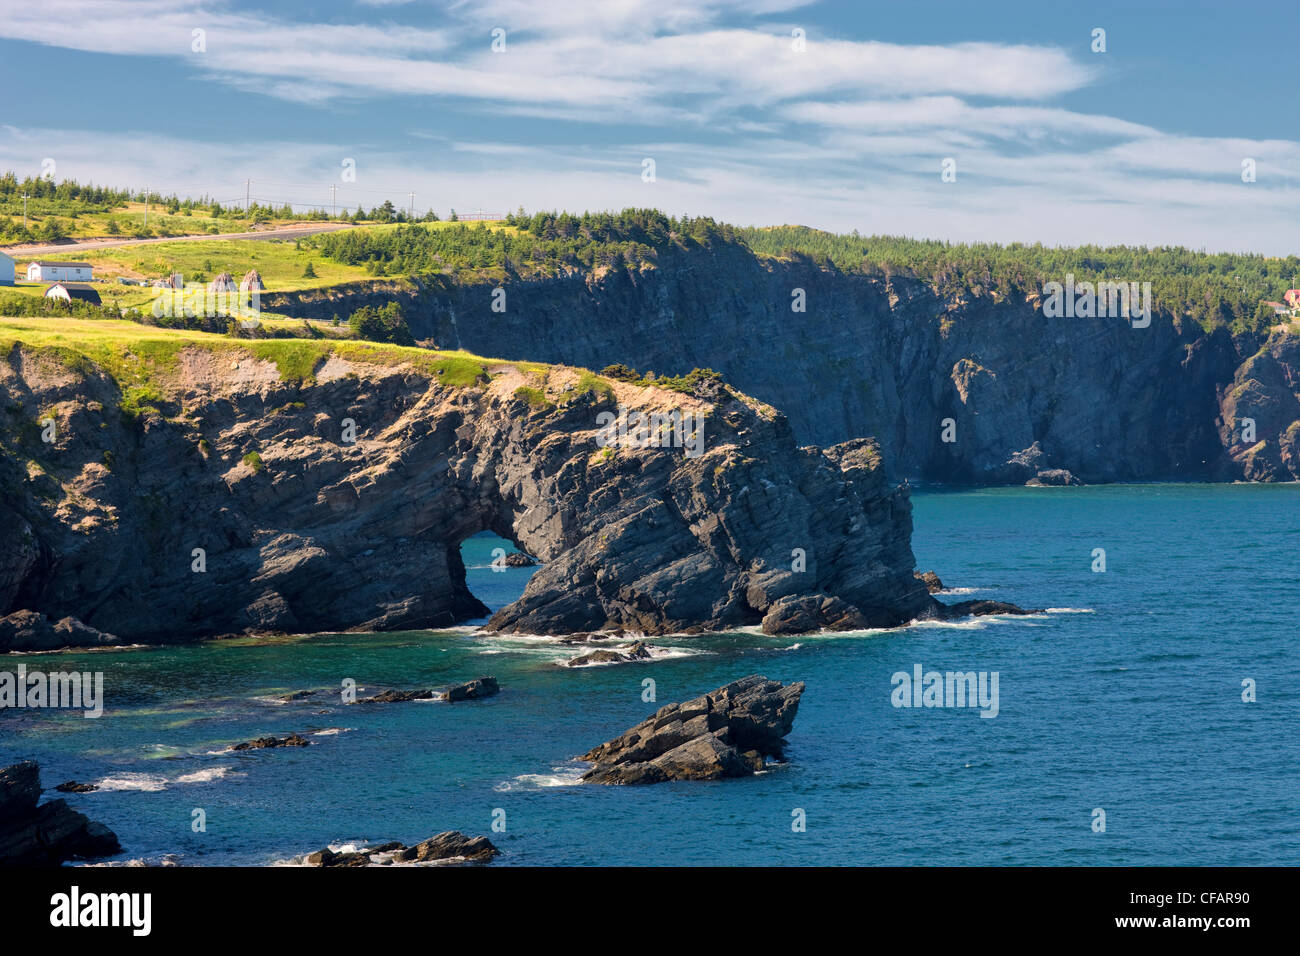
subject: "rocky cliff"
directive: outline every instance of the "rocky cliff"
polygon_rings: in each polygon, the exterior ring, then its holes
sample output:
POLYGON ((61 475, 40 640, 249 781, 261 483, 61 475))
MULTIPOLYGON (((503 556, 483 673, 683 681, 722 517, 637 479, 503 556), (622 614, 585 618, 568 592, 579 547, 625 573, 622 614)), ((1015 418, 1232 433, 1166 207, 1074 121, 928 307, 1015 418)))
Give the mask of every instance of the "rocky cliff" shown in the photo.
POLYGON ((1133 328, 1122 319, 1046 318, 1035 295, 1011 301, 978 294, 962 300, 941 299, 926 281, 845 273, 798 259, 789 261, 754 256, 742 247, 724 244, 713 250, 665 249, 655 268, 578 271, 554 279, 505 281, 504 311, 494 311, 493 285, 431 280, 421 285, 372 283, 298 296, 271 296, 268 307, 315 318, 395 297, 404 303, 415 336, 481 353, 601 368, 615 362, 676 376, 699 366, 720 370, 731 384, 785 411, 800 441, 827 445, 867 435, 878 439, 892 476, 963 483, 1022 483, 1042 472, 1063 469, 1088 482, 1139 480, 1288 480, 1300 476, 1296 442, 1300 425, 1300 337, 1288 331, 1235 336, 1157 313, 1148 328, 1133 328), (796 290, 803 290, 805 312, 793 311, 796 290))
POLYGON ((519 600, 492 616, 493 629, 555 634, 617 626, 655 633, 764 623, 771 630, 886 625, 944 611, 913 574, 908 493, 887 483, 876 446, 860 438, 831 448, 799 447, 784 415, 728 387, 706 381, 695 395, 607 380, 578 370, 523 363, 429 364, 421 350, 351 351, 319 342, 293 346, 316 350, 294 378, 275 362, 227 339, 175 349, 164 362, 127 343, 110 373, 84 356, 15 344, 0 363, 4 411, 0 418, 0 614, 30 610, 49 620, 76 617, 96 644, 105 632, 126 640, 160 642, 244 632, 405 629, 451 625, 487 613, 467 588, 458 545, 476 531, 493 530, 544 562, 519 600), (599 442, 603 422, 637 414, 688 417, 702 440, 694 449, 673 442, 673 427, 658 428, 658 447, 634 430, 599 442), (142 363, 150 368, 149 404, 122 382, 125 368, 139 374, 142 363))

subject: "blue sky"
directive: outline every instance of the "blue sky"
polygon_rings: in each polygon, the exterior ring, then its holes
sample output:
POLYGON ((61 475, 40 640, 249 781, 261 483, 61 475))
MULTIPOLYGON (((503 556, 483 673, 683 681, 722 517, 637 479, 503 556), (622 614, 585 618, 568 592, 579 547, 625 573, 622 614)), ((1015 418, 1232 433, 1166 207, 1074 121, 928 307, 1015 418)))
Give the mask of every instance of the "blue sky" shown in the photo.
POLYGON ((966 240, 1171 244, 1283 254, 1300 252, 1300 129, 1295 125, 1300 58, 1286 48, 1300 32, 1300 3, 1011 2, 803 3, 793 0, 606 0, 442 2, 431 0, 343 0, 314 4, 228 0, 0 0, 0 167, 35 174, 53 158, 58 177, 241 199, 246 178, 260 200, 329 205, 334 184, 341 204, 414 203, 417 210, 594 209, 649 206, 744 224, 802 223, 824 228, 966 240), (1092 50, 1095 28, 1105 30, 1105 53, 1092 50), (945 158, 955 163, 955 181, 940 178, 945 158), (503 52, 491 50, 496 28, 506 31, 503 52), (345 159, 355 160, 355 182, 342 178, 345 159), (1245 160, 1254 162, 1255 182, 1241 181, 1245 160), (647 157, 656 164, 652 183, 642 177, 647 157))

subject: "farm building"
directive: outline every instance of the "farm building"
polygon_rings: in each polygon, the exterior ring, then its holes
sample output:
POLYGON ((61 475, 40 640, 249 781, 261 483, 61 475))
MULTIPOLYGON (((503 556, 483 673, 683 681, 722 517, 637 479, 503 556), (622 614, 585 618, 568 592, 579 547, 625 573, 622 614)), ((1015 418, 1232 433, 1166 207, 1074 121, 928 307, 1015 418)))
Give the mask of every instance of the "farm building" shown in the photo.
POLYGON ((179 289, 184 287, 183 276, 179 273, 173 273, 167 277, 160 279, 152 280, 152 287, 156 288, 179 289))
POLYGON ((209 290, 215 292, 232 292, 237 290, 233 277, 229 272, 224 272, 220 274, 209 283, 209 290))
POLYGON ((89 263, 75 262, 55 262, 38 260, 29 263, 27 267, 27 281, 46 281, 50 282, 67 281, 89 281, 93 279, 93 268, 89 263))
POLYGON ((43 295, 47 298, 56 298, 66 301, 79 300, 95 305, 101 305, 101 299, 97 290, 91 285, 86 283, 66 282, 59 282, 48 287, 43 295))
POLYGON ((241 280, 240 287, 240 292, 260 292, 265 290, 260 273, 256 270, 249 270, 241 280))
POLYGON ((13 285, 15 281, 15 264, 13 259, 4 253, 0 251, 0 285, 13 285))

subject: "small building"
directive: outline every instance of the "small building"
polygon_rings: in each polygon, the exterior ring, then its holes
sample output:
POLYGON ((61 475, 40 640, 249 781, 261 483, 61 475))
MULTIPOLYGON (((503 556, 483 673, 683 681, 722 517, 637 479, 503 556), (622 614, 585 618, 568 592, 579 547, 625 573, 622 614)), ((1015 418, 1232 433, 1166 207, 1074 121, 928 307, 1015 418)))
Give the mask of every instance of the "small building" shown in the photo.
POLYGON ((238 290, 232 275, 228 272, 223 272, 214 278, 209 284, 209 290, 213 292, 233 292, 238 290))
POLYGON ((15 262, 11 257, 0 251, 0 285, 14 285, 15 281, 15 262))
POLYGON ((89 263, 75 262, 55 262, 38 260, 29 263, 27 267, 27 281, 39 281, 50 282, 73 281, 89 282, 93 280, 93 268, 89 263))
POLYGON ((82 301, 95 305, 102 304, 98 291, 91 285, 87 283, 65 282, 53 283, 46 290, 43 297, 60 299, 70 302, 74 300, 82 301))
POLYGON ((174 273, 161 279, 153 280, 151 284, 153 288, 172 289, 182 289, 184 284, 182 273, 174 273))
POLYGON ((260 273, 256 270, 249 270, 241 280, 240 287, 240 292, 261 292, 265 290, 260 273))
POLYGON ((1272 309, 1277 316, 1286 316, 1290 314, 1290 307, 1283 302, 1265 301, 1264 304, 1272 309))

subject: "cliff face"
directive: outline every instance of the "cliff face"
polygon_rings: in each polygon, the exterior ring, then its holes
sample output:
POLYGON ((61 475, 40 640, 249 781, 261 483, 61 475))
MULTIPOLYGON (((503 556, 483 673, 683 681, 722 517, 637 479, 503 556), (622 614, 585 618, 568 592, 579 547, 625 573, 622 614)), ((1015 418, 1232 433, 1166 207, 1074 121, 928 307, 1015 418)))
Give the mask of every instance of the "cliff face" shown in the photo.
POLYGON ((1156 313, 1147 329, 1134 329, 1121 319, 1045 318, 1037 301, 941 300, 925 282, 839 273, 798 261, 761 260, 734 246, 715 251, 666 251, 655 269, 603 271, 542 281, 508 280, 504 312, 492 312, 492 287, 439 281, 413 292, 408 284, 358 286, 325 299, 274 296, 267 307, 305 316, 328 316, 395 296, 404 302, 415 336, 481 353, 597 367, 618 363, 678 375, 696 366, 715 368, 737 387, 785 411, 799 440, 826 445, 866 435, 878 439, 891 474, 930 481, 1021 483, 1045 469, 1067 469, 1085 481, 1286 479, 1300 477, 1295 441, 1300 427, 1300 338, 1280 331, 1267 338, 1211 333, 1156 313), (795 289, 804 290, 806 312, 791 311, 795 289), (955 425, 944 442, 944 421, 951 418, 955 425))
POLYGON ((282 381, 276 365, 232 346, 182 349, 155 411, 124 417, 118 382, 89 362, 16 345, 0 364, 1 416, 0 615, 27 609, 54 619, 69 616, 126 640, 167 641, 238 632, 402 629, 445 626, 487 613, 467 588, 458 545, 470 534, 491 529, 544 561, 520 600, 494 615, 493 628, 556 634, 618 625, 653 633, 760 623, 777 608, 833 606, 816 622, 899 623, 937 607, 913 573, 907 491, 887 485, 875 446, 860 440, 824 451, 798 447, 784 415, 715 383, 696 396, 596 379, 565 368, 491 364, 475 384, 456 387, 411 364, 370 364, 331 353, 305 382, 282 381), (597 430, 621 408, 625 413, 690 413, 704 440, 697 457, 680 447, 601 447, 597 430), (54 421, 53 442, 42 441, 40 421, 54 421))

